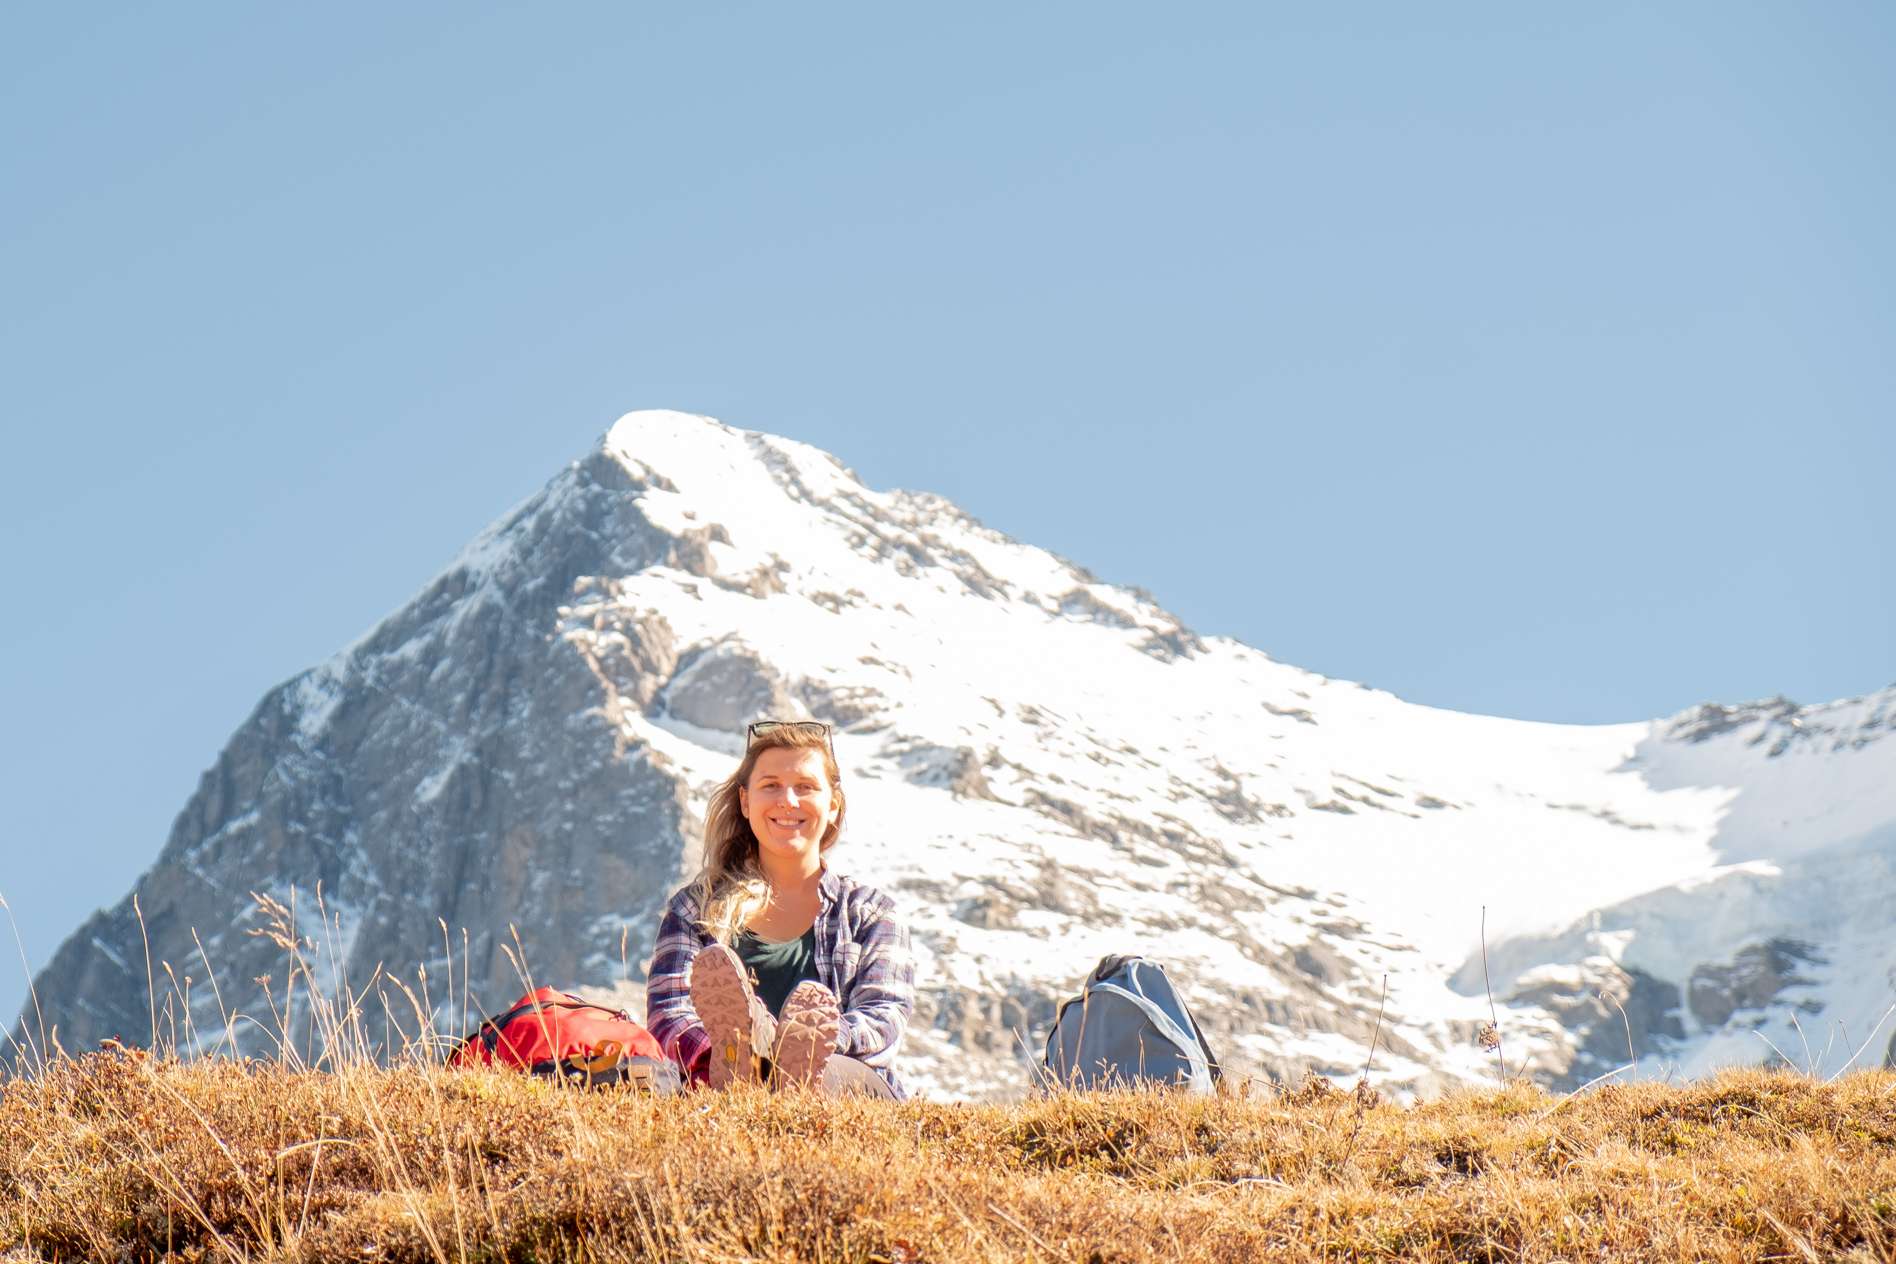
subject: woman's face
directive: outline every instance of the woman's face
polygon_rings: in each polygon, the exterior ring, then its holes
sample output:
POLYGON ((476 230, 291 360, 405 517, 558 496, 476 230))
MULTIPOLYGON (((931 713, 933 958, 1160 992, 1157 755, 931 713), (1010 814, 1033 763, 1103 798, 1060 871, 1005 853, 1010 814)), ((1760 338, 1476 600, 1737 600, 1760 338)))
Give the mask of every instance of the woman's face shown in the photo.
POLYGON ((774 748, 764 751, 757 759, 747 785, 740 790, 740 805, 765 858, 805 861, 820 854, 822 839, 837 817, 836 792, 826 773, 823 752, 814 749, 774 748))

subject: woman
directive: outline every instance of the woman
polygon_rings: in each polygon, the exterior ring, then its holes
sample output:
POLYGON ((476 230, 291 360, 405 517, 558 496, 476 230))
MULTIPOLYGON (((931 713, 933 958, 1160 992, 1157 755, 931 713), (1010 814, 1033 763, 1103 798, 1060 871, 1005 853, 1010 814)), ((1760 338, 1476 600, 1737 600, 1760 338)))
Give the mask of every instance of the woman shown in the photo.
POLYGON ((903 1098, 908 1095, 893 1067, 913 1004, 913 968, 907 931, 885 894, 835 873, 825 859, 843 828, 846 805, 828 725, 811 721, 764 721, 750 726, 744 760, 713 796, 705 821, 703 867, 695 881, 671 896, 661 922, 647 988, 647 1027, 692 1081, 717 1086, 760 1080, 807 1085, 829 1092, 903 1098))

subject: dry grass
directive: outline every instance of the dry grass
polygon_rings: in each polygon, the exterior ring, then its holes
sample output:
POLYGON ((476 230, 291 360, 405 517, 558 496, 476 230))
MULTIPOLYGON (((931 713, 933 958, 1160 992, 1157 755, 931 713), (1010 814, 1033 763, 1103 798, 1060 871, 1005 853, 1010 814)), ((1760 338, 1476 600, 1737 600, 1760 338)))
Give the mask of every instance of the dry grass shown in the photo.
POLYGON ((829 1100, 746 1091, 667 1098, 573 1090, 504 1073, 354 1066, 321 1073, 275 1063, 179 1062, 121 1050, 90 1055, 0 1088, 0 1259, 711 1260, 1539 1260, 1896 1260, 1896 1073, 1861 1071, 1828 1084, 1792 1072, 1734 1071, 1698 1084, 1608 1086, 1563 1099, 1523 1086, 1402 1107, 1312 1083, 1300 1091, 1203 1100, 1156 1094, 1058 1096, 1009 1107, 829 1100))
POLYGON ((312 966, 292 910, 259 896, 265 934, 285 950, 288 969, 266 1025, 220 1010, 219 1032, 191 1028, 188 983, 165 966, 171 996, 152 989, 152 1030, 165 1048, 232 1048, 238 1027, 275 1031, 273 1060, 186 1059, 119 1048, 70 1059, 45 1035, 24 1053, 56 1052, 31 1078, 0 1078, 0 1264, 47 1260, 497 1260, 856 1261, 1069 1260, 1896 1260, 1896 1072, 1863 1070, 1828 1083, 1789 1071, 1732 1071, 1702 1083, 1607 1085, 1561 1099, 1524 1084, 1404 1107, 1314 1080, 1294 1092, 1265 1091, 1206 1099, 1162 1093, 1052 1096, 1009 1106, 843 1101, 747 1090, 659 1099, 622 1091, 589 1092, 506 1072, 445 1070, 425 974, 413 988, 378 973, 363 990, 312 966), (394 1038, 371 1039, 363 1001, 373 992, 394 1038))

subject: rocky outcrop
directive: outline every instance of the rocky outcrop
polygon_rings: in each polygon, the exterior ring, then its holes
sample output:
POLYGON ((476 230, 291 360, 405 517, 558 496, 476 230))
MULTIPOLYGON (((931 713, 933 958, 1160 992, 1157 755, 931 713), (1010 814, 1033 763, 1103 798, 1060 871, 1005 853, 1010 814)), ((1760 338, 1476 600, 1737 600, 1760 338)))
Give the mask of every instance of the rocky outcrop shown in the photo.
MULTIPOLYGON (((268 978, 281 999, 287 968, 282 948, 254 935, 253 890, 291 904, 320 975, 367 985, 379 967, 414 981, 421 966, 446 979, 450 949, 471 1010, 492 1009, 524 991, 512 948, 537 978, 609 980, 621 963, 600 961, 598 943, 617 943, 621 923, 643 932, 681 866, 682 788, 648 752, 615 745, 609 702, 647 698, 672 657, 659 621, 607 661, 547 650, 560 607, 593 576, 677 559, 676 543, 640 515, 634 484, 620 465, 599 455, 571 469, 352 650, 272 691, 237 732, 181 812, 156 863, 119 905, 95 915, 66 941, 36 981, 49 1024, 73 1051, 113 1036, 132 1043, 224 1032, 210 984, 254 1016, 269 1009, 250 981, 268 978), (148 994, 146 943, 157 979, 148 994), (194 978, 187 1010, 181 980, 194 978), (444 946, 443 921, 457 932, 444 946)), ((267 1038, 246 1028, 239 1037, 260 1044, 267 1038)))
POLYGON ((1556 1088, 1573 1088, 1614 1068, 1664 1053, 1685 1036, 1679 987, 1639 970, 1626 968, 1607 958, 1596 956, 1571 969, 1529 973, 1507 997, 1510 1007, 1533 1006, 1552 1014, 1572 1041, 1564 1056, 1557 1045, 1544 1050, 1539 1068, 1541 1078, 1556 1088))
POLYGON ((1800 966, 1825 964, 1826 958, 1812 945, 1798 939, 1774 938, 1742 948, 1729 962, 1703 964, 1692 971, 1686 993, 1693 1016, 1702 1026, 1715 1027, 1726 1023, 1740 1009, 1762 1009, 1778 1001, 1785 989, 1813 982, 1810 978, 1797 972, 1800 966))
POLYGON ((780 674, 754 650, 735 638, 698 649, 683 661, 659 694, 658 702, 664 713, 705 731, 737 734, 755 717, 803 718, 803 708, 788 690, 780 674))
POLYGON ((1860 749, 1888 734, 1893 713, 1888 697, 1867 711, 1844 703, 1805 708, 1782 696, 1741 705, 1703 704, 1677 718, 1667 731, 1668 738, 1697 744, 1728 734, 1744 734, 1746 745, 1763 749, 1767 758, 1776 759, 1798 747, 1833 750, 1860 749))

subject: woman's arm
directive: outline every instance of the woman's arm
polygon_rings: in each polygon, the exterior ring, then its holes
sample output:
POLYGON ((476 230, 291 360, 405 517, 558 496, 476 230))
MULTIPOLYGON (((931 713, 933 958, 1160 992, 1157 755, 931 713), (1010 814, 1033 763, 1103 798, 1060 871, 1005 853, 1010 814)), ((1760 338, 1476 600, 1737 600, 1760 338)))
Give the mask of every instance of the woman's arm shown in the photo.
POLYGON ((892 903, 882 896, 863 910, 855 939, 863 945, 859 964, 842 1000, 843 1011, 838 1050, 874 1067, 892 1067, 914 1005, 914 968, 907 925, 894 913, 892 903))
POLYGON ((668 903, 660 925, 647 982, 646 1027, 669 1057, 688 1074, 709 1049, 710 1040, 689 999, 689 980, 691 965, 702 945, 702 936, 695 925, 696 907, 682 891, 668 903))

